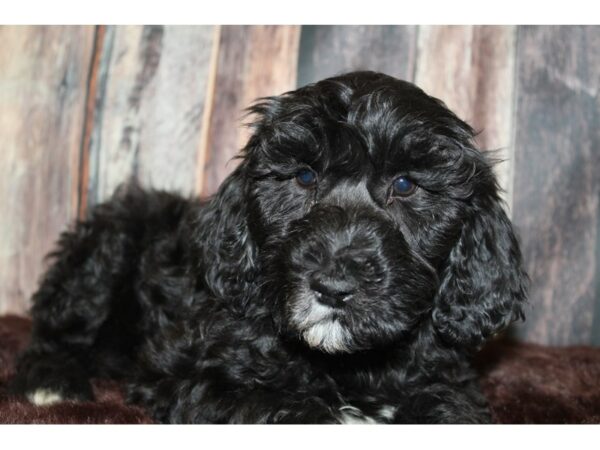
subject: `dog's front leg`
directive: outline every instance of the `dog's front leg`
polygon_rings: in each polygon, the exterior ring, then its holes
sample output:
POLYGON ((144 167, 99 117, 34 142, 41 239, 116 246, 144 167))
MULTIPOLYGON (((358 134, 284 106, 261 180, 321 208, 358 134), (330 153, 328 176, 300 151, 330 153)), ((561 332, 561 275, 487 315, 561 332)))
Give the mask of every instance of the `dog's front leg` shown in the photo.
POLYGON ((465 385, 433 384, 425 387, 418 393, 412 396, 397 409, 394 418, 394 423, 441 424, 477 424, 490 423, 491 419, 486 401, 474 382, 465 385))
POLYGON ((248 386, 233 386, 207 379, 201 380, 182 380, 172 383, 166 378, 156 384, 131 386, 129 400, 146 407, 157 421, 165 423, 192 424, 330 424, 339 423, 335 411, 321 397, 287 392, 278 392, 265 389, 253 389, 248 386))

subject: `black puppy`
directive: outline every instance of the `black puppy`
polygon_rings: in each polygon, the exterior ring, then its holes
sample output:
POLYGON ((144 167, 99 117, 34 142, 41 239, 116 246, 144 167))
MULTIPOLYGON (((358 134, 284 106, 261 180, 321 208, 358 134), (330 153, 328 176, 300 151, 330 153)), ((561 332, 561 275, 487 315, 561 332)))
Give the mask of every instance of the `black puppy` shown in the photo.
POLYGON ((33 299, 34 330, 30 346, 21 357, 14 387, 35 403, 92 399, 89 377, 121 377, 127 381, 129 401, 144 405, 158 421, 208 423, 473 423, 489 421, 489 415, 468 358, 489 337, 522 315, 526 281, 519 248, 509 221, 502 208, 490 161, 473 146, 473 130, 438 101, 411 84, 374 72, 359 72, 328 79, 261 102, 250 109, 255 115, 254 132, 241 155, 241 163, 209 202, 190 201, 164 192, 148 192, 134 186, 124 187, 61 238, 51 266, 33 299))

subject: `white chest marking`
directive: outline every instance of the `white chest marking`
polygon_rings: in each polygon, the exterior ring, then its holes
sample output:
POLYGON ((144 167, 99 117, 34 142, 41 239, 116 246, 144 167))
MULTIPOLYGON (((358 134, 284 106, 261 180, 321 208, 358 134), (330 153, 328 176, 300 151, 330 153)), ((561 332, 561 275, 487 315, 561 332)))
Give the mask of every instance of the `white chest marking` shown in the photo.
POLYGON ((350 405, 345 405, 339 409, 340 413, 338 419, 341 424, 383 424, 394 418, 395 408, 388 405, 383 405, 378 412, 376 417, 366 416, 360 409, 350 405))

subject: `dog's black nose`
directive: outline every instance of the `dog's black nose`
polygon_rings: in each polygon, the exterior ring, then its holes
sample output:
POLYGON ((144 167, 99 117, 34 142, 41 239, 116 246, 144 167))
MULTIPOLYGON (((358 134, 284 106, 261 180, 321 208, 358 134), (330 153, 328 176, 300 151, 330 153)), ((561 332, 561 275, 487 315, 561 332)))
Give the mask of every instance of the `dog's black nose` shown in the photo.
POLYGON ((333 307, 343 307, 347 301, 349 301, 357 288, 357 283, 346 278, 338 277, 334 277, 317 273, 312 276, 310 282, 310 287, 315 293, 317 300, 321 303, 333 307))

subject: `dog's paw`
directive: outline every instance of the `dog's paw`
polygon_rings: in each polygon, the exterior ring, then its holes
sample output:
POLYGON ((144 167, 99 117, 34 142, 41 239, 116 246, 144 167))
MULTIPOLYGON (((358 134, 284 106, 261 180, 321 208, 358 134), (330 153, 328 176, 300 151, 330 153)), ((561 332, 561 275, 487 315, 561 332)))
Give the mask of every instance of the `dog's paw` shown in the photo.
POLYGON ((40 388, 32 392, 26 393, 26 398, 33 404, 37 406, 46 406, 50 405, 64 401, 63 396, 58 392, 47 389, 40 388))
POLYGON ((30 352, 23 355, 18 363, 16 374, 9 384, 9 390, 12 394, 25 397, 30 403, 41 406, 67 401, 85 401, 94 400, 93 391, 86 372, 80 364, 72 358, 56 353, 49 353, 43 354, 30 352))
POLYGON ((25 397, 31 403, 37 406, 47 406, 56 404, 62 402, 79 402, 92 401, 94 397, 91 386, 87 380, 81 379, 66 378, 60 381, 54 380, 50 383, 48 379, 43 383, 31 383, 27 386, 21 386, 11 389, 14 394, 25 397))
POLYGON ((34 382, 30 382, 27 386, 20 386, 13 384, 12 392, 17 395, 25 397, 29 402, 37 406, 48 406, 63 402, 79 402, 92 401, 94 397, 91 386, 87 380, 68 377, 58 380, 47 380, 34 382))

